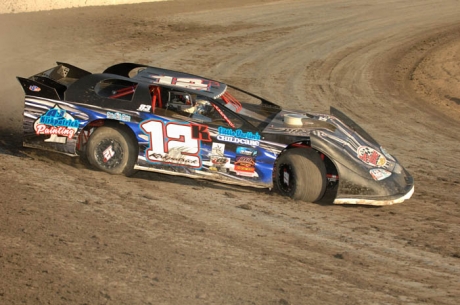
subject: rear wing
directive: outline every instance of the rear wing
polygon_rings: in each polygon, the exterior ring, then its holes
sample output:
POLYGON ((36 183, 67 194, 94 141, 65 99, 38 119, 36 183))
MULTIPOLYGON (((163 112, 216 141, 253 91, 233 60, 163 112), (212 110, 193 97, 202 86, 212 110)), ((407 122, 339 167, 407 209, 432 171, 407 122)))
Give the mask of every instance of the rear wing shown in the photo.
POLYGON ((63 100, 65 92, 70 85, 77 80, 92 73, 66 63, 57 62, 58 65, 52 68, 27 78, 17 77, 26 95, 54 99, 63 100))

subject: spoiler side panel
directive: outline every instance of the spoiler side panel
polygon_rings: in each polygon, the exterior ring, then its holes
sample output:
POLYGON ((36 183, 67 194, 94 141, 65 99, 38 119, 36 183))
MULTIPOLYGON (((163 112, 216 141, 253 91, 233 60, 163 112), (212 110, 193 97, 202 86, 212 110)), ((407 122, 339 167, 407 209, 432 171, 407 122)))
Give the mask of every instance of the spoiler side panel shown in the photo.
POLYGON ((39 79, 43 81, 35 81, 35 80, 18 77, 17 78, 21 85, 23 89, 26 96, 30 96, 61 100, 61 98, 56 89, 52 87, 47 84, 41 79, 39 79))

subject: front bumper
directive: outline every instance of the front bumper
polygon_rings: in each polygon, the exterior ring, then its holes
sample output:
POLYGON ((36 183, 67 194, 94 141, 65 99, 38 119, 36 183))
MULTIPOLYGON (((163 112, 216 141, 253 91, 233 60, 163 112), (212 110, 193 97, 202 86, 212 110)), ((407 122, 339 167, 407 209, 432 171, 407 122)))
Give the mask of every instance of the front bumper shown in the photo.
POLYGON ((415 188, 416 187, 412 184, 409 190, 406 194, 401 195, 401 194, 391 196, 387 196, 378 198, 356 198, 350 197, 336 198, 333 203, 336 204, 350 204, 365 205, 382 206, 395 204, 400 203, 408 199, 413 195, 415 188))

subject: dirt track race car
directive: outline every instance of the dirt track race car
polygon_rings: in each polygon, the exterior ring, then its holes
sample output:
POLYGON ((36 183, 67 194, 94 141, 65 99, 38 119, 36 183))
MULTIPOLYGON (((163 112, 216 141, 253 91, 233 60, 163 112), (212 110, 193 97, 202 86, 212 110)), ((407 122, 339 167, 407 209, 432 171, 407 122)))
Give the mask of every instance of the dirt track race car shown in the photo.
POLYGON ((17 77, 25 93, 23 146, 49 150, 87 158, 91 165, 108 173, 130 175, 140 170, 205 179, 247 186, 275 189, 282 194, 297 200, 343 204, 387 205, 402 202, 412 196, 414 189, 413 177, 392 156, 361 128, 337 109, 331 108, 330 115, 284 110, 279 106, 255 95, 224 83, 194 75, 139 64, 123 63, 109 67, 103 73, 94 74, 69 64, 57 62, 57 66, 28 78, 17 77))

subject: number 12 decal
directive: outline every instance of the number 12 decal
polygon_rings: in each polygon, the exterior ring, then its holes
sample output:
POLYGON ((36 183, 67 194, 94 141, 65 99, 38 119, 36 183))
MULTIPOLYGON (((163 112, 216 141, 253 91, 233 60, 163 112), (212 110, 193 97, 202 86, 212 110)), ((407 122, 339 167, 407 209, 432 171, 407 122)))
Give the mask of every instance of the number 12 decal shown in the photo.
POLYGON ((141 129, 149 136, 149 146, 145 153, 147 161, 171 164, 196 168, 200 168, 202 164, 200 153, 200 145, 201 141, 212 141, 207 126, 196 124, 182 124, 174 122, 165 123, 158 120, 149 120, 140 124, 141 129))

